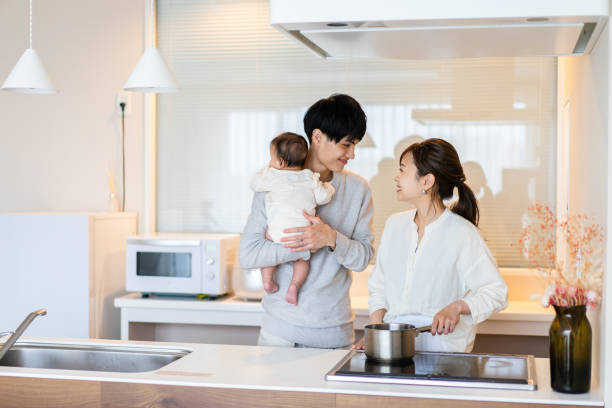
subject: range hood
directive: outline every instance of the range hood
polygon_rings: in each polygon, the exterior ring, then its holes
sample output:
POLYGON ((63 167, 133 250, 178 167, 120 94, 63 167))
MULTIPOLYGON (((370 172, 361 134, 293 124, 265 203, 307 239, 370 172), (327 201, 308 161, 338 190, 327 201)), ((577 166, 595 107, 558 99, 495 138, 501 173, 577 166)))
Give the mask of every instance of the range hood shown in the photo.
POLYGON ((423 1, 403 0, 270 0, 270 24, 323 58, 365 58, 420 59, 581 55, 589 53, 607 22, 609 14, 609 0, 429 0, 423 1))

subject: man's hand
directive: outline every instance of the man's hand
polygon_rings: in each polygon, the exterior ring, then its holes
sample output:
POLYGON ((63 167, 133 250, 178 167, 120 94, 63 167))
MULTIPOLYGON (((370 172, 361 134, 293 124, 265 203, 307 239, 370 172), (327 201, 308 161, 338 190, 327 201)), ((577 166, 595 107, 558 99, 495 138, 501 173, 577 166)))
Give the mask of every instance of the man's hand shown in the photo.
POLYGON ((308 250, 315 252, 323 247, 328 246, 333 250, 335 249, 336 235, 336 231, 326 224, 317 216, 311 216, 303 210, 303 216, 313 224, 306 227, 296 227, 283 230, 284 233, 292 233, 296 235, 280 238, 286 248, 291 248, 291 252, 298 252, 308 250))

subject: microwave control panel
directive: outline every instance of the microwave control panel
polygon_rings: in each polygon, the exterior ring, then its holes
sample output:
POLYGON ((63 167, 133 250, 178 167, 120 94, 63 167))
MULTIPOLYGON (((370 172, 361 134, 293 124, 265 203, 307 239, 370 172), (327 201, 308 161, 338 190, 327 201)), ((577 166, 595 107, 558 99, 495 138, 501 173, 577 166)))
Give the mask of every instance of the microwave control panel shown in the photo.
POLYGON ((233 267, 233 263, 236 257, 239 241, 239 236, 235 235, 224 239, 202 241, 202 257, 203 263, 202 268, 203 272, 202 281, 202 293, 213 294, 221 294, 228 293, 231 289, 229 283, 233 267))

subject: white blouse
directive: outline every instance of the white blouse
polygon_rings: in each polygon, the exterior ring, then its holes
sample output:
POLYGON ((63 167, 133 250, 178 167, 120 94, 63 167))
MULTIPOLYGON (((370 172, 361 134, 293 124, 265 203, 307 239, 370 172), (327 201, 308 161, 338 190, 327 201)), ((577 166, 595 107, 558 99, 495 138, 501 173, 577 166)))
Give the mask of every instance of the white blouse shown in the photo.
POLYGON ((408 322, 418 326, 430 324, 435 314, 454 301, 463 299, 469 307, 472 315, 461 315, 459 323, 452 334, 431 336, 428 332, 421 334, 416 338, 415 349, 421 350, 470 352, 473 346, 477 324, 507 307, 507 287, 499 272, 494 259, 476 227, 464 218, 447 209, 440 217, 426 227, 418 247, 418 230, 414 220, 416 210, 394 214, 387 220, 378 251, 375 266, 368 282, 370 313, 383 308, 388 310, 384 317, 385 322, 408 322))

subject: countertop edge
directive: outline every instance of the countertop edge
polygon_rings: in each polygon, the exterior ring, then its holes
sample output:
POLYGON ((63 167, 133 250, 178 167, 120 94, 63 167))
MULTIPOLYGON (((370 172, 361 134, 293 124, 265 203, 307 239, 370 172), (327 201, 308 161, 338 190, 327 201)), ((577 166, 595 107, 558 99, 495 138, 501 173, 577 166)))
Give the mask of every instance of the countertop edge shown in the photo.
MULTIPOLYGON (((114 298, 114 305, 118 308, 131 308, 154 309, 163 308, 167 309, 194 310, 237 311, 249 313, 259 313, 264 311, 260 301, 243 301, 234 296, 228 297, 213 301, 207 300, 187 299, 167 297, 145 298, 140 298, 137 292, 114 298)), ((487 320, 510 320, 542 322, 552 322, 554 314, 551 310, 543 308, 538 302, 516 301, 510 301, 508 308, 492 316, 487 320)), ((369 316, 369 311, 367 307, 367 297, 352 297, 351 301, 353 311, 356 316, 369 316)))

